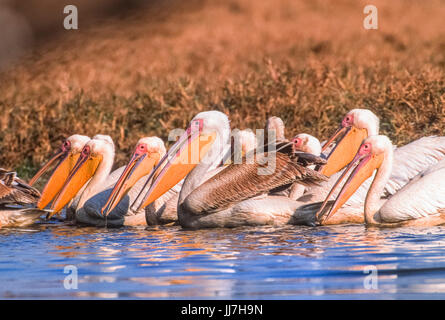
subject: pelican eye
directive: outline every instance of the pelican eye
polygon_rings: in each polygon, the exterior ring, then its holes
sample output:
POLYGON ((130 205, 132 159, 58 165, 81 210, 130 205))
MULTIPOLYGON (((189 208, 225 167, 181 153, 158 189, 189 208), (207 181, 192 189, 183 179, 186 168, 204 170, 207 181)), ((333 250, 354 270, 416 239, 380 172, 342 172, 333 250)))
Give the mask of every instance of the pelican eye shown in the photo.
POLYGON ((145 143, 143 144, 139 144, 136 149, 138 152, 143 153, 147 152, 148 148, 146 144, 145 143))
POLYGON ((65 140, 62 145, 62 149, 63 151, 67 151, 70 150, 71 146, 71 144, 69 140, 65 140))
POLYGON ((367 153, 370 152, 371 148, 371 145, 369 143, 365 143, 363 146, 363 151, 367 153))
POLYGON ((353 123, 353 115, 347 115, 343 120, 343 125, 346 126, 351 126, 353 123))
POLYGON ((87 146, 82 150, 82 155, 87 156, 90 154, 90 148, 91 147, 87 146))
POLYGON ((193 126, 200 131, 203 129, 203 119, 197 119, 193 121, 193 126))

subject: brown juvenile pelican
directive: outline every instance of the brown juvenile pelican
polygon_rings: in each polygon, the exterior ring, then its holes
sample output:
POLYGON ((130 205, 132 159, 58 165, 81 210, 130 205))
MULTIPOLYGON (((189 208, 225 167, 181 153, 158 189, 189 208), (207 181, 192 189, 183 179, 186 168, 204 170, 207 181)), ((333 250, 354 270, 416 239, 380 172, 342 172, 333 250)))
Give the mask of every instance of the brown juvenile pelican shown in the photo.
POLYGON ((142 203, 139 207, 143 208, 161 196, 179 181, 186 176, 178 200, 178 221, 184 227, 196 228, 211 227, 232 227, 244 225, 286 224, 293 212, 289 211, 283 212, 280 207, 281 199, 291 200, 284 197, 264 196, 269 190, 298 181, 309 184, 325 180, 325 176, 303 166, 302 164, 325 163, 321 158, 303 153, 298 153, 292 156, 280 152, 257 154, 254 163, 232 164, 209 179, 203 180, 206 173, 213 164, 219 162, 221 151, 229 141, 230 129, 227 116, 217 111, 200 112, 194 117, 185 133, 174 145, 156 168, 156 177, 142 203))
POLYGON ((40 196, 39 191, 29 185, 24 181, 16 176, 15 172, 10 171, 0 168, 0 228, 5 227, 20 227, 30 225, 40 218, 40 216, 47 212, 44 211, 31 206, 35 205, 40 196))
POLYGON ((391 141, 386 136, 378 135, 366 138, 355 156, 334 187, 335 189, 341 180, 345 179, 347 172, 351 172, 335 201, 325 201, 318 214, 318 219, 321 224, 332 224, 341 222, 342 217, 346 215, 364 215, 364 220, 366 224, 389 227, 408 226, 429 226, 445 224, 445 160, 442 160, 418 175, 394 194, 389 197, 385 192, 385 187, 390 179, 395 155, 391 141), (355 205, 345 205, 346 201, 350 198, 363 182, 372 176, 376 169, 376 172, 368 189, 365 204, 355 205))

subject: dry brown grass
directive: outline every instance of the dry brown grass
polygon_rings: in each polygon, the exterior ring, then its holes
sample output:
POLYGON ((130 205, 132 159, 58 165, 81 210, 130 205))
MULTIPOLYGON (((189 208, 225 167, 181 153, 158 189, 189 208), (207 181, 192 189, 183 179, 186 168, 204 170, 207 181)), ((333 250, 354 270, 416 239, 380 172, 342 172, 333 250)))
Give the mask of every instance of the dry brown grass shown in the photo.
POLYGON ((442 135, 445 127, 445 54, 444 1, 372 1, 379 8, 379 30, 367 31, 362 28, 364 1, 298 1, 294 0, 260 1, 193 0, 181 5, 170 0, 171 7, 151 7, 124 19, 108 20, 99 25, 63 33, 64 37, 39 47, 18 65, 0 76, 0 126, 1 166, 18 169, 25 176, 33 172, 59 144, 62 138, 75 133, 91 135, 98 133, 111 134, 117 146, 117 164, 122 166, 140 136, 158 135, 165 139, 170 129, 185 126, 194 114, 202 110, 217 109, 229 114, 233 128, 260 128, 268 116, 276 115, 284 118, 289 135, 304 131, 325 139, 348 109, 359 107, 372 109, 382 120, 382 132, 389 135, 395 143, 404 143, 421 136, 432 134, 442 135))

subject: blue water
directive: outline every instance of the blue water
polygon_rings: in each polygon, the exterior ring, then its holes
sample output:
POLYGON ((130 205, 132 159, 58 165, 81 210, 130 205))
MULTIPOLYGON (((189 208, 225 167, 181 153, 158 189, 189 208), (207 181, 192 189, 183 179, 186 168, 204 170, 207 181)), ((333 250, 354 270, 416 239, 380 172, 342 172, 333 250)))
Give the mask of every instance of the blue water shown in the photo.
POLYGON ((88 298, 132 298, 255 299, 358 299, 445 298, 445 227, 385 229, 367 228, 363 226, 307 227, 288 226, 284 227, 256 227, 229 229, 185 230, 175 227, 103 229, 77 227, 55 222, 19 229, 0 229, 0 298, 59 298, 63 299, 88 298), (77 288, 66 289, 64 283, 72 284, 73 271, 63 272, 67 265, 77 269, 77 288))

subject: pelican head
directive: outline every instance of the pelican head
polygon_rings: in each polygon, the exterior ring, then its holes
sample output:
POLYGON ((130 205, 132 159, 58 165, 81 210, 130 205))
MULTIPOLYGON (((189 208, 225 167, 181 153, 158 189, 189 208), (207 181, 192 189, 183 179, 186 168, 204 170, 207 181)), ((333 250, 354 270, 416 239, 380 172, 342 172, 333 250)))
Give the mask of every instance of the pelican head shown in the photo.
POLYGON ((62 188, 63 184, 68 177, 71 170, 78 159, 83 148, 90 138, 86 136, 76 134, 69 137, 62 143, 58 152, 41 168, 29 182, 30 185, 34 184, 51 166, 54 162, 59 161, 55 167, 51 176, 44 188, 41 196, 37 204, 37 208, 41 209, 45 208, 62 188))
MULTIPOLYGON (((281 140, 285 140, 285 126, 283 121, 280 117, 272 116, 267 119, 265 128, 267 137, 269 136, 269 131, 275 131, 275 136, 276 140, 280 141, 281 140)), ((268 139, 268 143, 270 142, 268 139)))
POLYGON ((91 139, 96 140, 102 140, 108 143, 114 147, 114 143, 112 139, 109 135, 98 134, 96 135, 91 139))
POLYGON ((200 163, 208 164, 210 166, 220 157, 229 141, 230 135, 230 128, 229 121, 226 115, 218 111, 209 111, 199 113, 191 120, 190 124, 186 130, 178 140, 169 150, 153 171, 154 179, 152 184, 137 210, 144 208, 157 199, 174 186, 181 180, 200 163))
POLYGON ((378 134, 379 130, 379 119, 372 111, 365 109, 353 109, 347 113, 343 119, 339 128, 323 147, 321 151, 325 151, 337 138, 338 140, 335 147, 327 157, 327 164, 321 168, 321 173, 330 176, 336 172, 340 171, 344 167, 351 161, 364 139, 369 136, 378 134))
POLYGON ((103 216, 107 216, 128 192, 138 180, 144 176, 148 175, 159 162, 162 157, 167 153, 163 141, 157 137, 146 137, 140 139, 137 143, 135 149, 131 158, 115 185, 106 203, 101 211, 103 216))
POLYGON ((52 214, 58 213, 70 200, 74 198, 81 188, 94 176, 100 165, 104 163, 104 159, 107 159, 107 164, 111 171, 112 162, 114 158, 115 150, 114 144, 111 139, 92 139, 85 144, 76 163, 70 173, 57 197, 54 200, 51 206, 52 214))
POLYGON ((313 154, 317 156, 320 156, 321 152, 321 145, 319 140, 313 136, 305 133, 303 133, 296 135, 292 140, 293 150, 296 151, 300 151, 313 154))
POLYGON ((326 198, 326 199, 322 206, 318 212, 317 217, 322 223, 330 217, 349 199, 365 180, 367 180, 373 173, 375 169, 379 170, 385 158, 392 155, 392 144, 388 137, 381 135, 376 135, 365 138, 354 157, 340 177, 336 182, 326 198), (324 210, 329 198, 351 170, 352 171, 333 204, 328 211, 321 214, 324 210))

